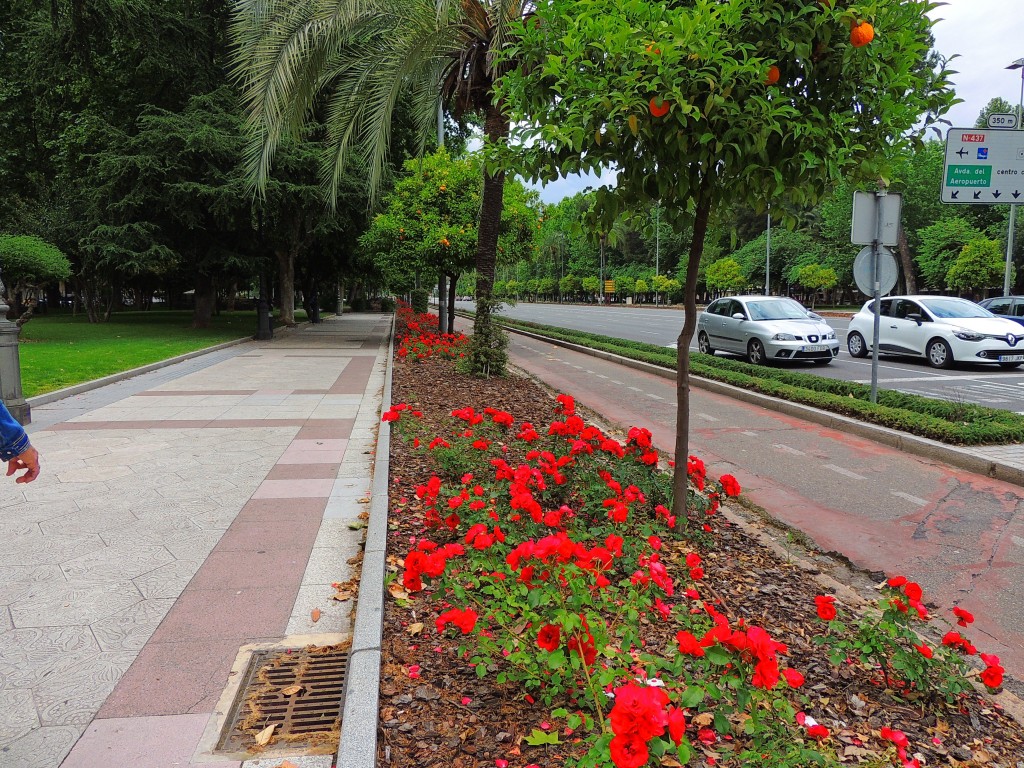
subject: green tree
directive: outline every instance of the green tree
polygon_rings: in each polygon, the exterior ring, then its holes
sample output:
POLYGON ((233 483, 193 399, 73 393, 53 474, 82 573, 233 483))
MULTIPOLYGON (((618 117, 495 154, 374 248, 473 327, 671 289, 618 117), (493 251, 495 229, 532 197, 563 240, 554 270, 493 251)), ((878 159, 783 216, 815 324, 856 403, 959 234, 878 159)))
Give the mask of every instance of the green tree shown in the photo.
POLYGON ((947 287, 947 276, 953 264, 969 242, 982 239, 983 234, 964 219, 954 216, 936 222, 920 231, 921 246, 917 255, 917 263, 920 269, 922 278, 926 286, 933 289, 941 290, 947 287))
POLYGON ((981 110, 975 124, 975 128, 986 128, 989 116, 992 114, 1018 114, 1018 109, 1019 105, 1012 105, 1006 100, 999 97, 993 97, 981 110))
POLYGON ((740 290, 748 284, 748 280, 740 263, 735 258, 727 257, 718 260, 708 265, 705 272, 705 281, 708 289, 715 292, 720 291, 730 292, 740 290))
MULTIPOLYGON (((343 168, 354 155, 365 161, 371 194, 378 190, 386 164, 391 125, 400 93, 410 93, 415 122, 424 143, 435 133, 438 99, 458 121, 471 114, 482 118, 485 147, 504 144, 509 132, 509 119, 493 88, 512 63, 499 57, 530 6, 520 0, 466 0, 462 2, 427 0, 309 0, 298 5, 292 0, 241 0, 237 5, 232 29, 239 48, 237 70, 245 91, 251 136, 249 155, 250 176, 261 190, 280 138, 303 124, 321 95, 327 92, 327 118, 333 148, 326 156, 324 171, 329 199, 333 199, 343 168)), ((477 307, 470 358, 472 371, 482 375, 503 372, 506 359, 503 337, 493 326, 491 295, 501 228, 505 168, 485 162, 477 237, 476 270, 477 307)))
MULTIPOLYGON (((869 179, 884 175, 886 160, 898 148, 921 140, 910 131, 921 122, 928 124, 948 109, 953 98, 944 69, 930 66, 930 1, 875 0, 863 13, 879 33, 868 47, 854 49, 849 40, 849 24, 859 22, 862 9, 807 0, 767 4, 760 0, 622 3, 618 0, 551 0, 538 6, 539 24, 524 26, 520 39, 502 50, 505 60, 522 64, 499 82, 499 98, 507 105, 518 134, 508 157, 532 178, 553 179, 560 173, 617 165, 618 187, 597 190, 595 213, 606 231, 623 210, 643 208, 655 200, 663 202, 667 221, 678 231, 692 221, 692 238, 687 260, 684 321, 678 342, 676 457, 688 456, 689 408, 689 345, 695 325, 697 277, 712 212, 741 202, 762 212, 770 201, 787 211, 812 205, 844 171, 855 169, 869 179), (778 65, 782 76, 773 86, 764 83, 771 65, 778 65)), ((686 472, 676 472, 674 505, 680 520, 685 520, 686 472)))
POLYGON ((999 242, 984 238, 977 238, 967 243, 951 265, 946 276, 946 282, 949 287, 958 291, 974 291, 1000 285, 1004 275, 1005 265, 999 242))
MULTIPOLYGON (((11 310, 18 314, 21 303, 18 299, 19 295, 24 296, 29 290, 39 290, 48 284, 67 279, 71 273, 71 265, 66 256, 56 247, 35 236, 27 235, 2 235, 0 239, 0 276, 6 289, 7 303, 11 310)), ((18 320, 20 326, 29 319, 36 303, 32 302, 29 306, 29 311, 18 320)))
POLYGON ((813 309, 816 301, 818 290, 830 290, 839 282, 834 269, 814 263, 797 268, 794 282, 804 287, 811 297, 811 308, 813 309))

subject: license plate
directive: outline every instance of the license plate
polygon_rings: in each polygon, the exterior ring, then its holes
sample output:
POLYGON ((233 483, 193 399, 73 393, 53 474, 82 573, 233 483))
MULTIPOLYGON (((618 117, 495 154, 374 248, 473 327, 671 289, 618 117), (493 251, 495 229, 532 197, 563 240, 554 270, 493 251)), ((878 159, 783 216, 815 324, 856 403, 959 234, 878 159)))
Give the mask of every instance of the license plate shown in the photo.
POLYGON ((1024 361, 1024 354, 1014 354, 1012 355, 1000 355, 998 359, 999 362, 1019 362, 1024 361))
MULTIPOLYGON (((804 352, 820 352, 827 351, 828 347, 825 345, 806 345, 802 348, 804 352)), ((1024 356, 1021 357, 1024 359, 1024 356)))

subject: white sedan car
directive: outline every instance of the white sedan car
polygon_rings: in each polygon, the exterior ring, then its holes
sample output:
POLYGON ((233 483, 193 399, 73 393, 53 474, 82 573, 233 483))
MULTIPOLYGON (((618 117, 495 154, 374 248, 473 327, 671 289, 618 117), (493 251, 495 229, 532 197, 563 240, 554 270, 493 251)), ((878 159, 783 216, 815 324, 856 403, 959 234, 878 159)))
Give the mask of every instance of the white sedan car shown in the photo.
MULTIPOLYGON (((935 368, 949 368, 956 362, 991 363, 1007 369, 1019 367, 1024 361, 1024 328, 1012 321, 997 317, 985 308, 962 298, 935 296, 897 296, 880 299, 879 353, 924 357, 935 368)), ((873 341, 873 301, 868 301, 850 321, 847 339, 848 350, 853 357, 865 357, 870 353, 873 341)))
POLYGON ((752 364, 765 365, 774 361, 809 360, 821 365, 829 364, 839 353, 839 345, 834 330, 817 315, 810 312, 795 300, 785 297, 752 295, 724 297, 711 302, 697 318, 698 349, 704 354, 714 354, 716 350, 743 354, 752 364))

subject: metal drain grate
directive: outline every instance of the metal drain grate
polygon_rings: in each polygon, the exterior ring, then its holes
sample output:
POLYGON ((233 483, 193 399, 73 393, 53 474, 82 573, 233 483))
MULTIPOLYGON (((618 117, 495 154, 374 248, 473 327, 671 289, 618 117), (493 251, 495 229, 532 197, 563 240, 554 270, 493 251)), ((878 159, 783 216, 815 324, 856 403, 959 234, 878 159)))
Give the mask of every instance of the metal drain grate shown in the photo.
POLYGON ((255 745, 255 735, 270 725, 276 725, 273 735, 273 743, 287 742, 289 746, 317 746, 339 732, 350 648, 346 646, 310 647, 288 651, 263 651, 254 653, 245 679, 236 699, 230 723, 225 732, 217 749, 232 752, 250 749, 255 745))

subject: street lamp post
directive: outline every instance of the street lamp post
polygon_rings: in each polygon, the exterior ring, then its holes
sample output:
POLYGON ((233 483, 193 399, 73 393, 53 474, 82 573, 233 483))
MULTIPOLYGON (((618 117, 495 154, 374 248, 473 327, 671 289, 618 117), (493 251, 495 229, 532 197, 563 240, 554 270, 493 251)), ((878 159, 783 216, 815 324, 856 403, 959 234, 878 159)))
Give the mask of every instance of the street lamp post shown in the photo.
POLYGON ((770 288, 770 264, 771 242, 771 221, 770 206, 769 204, 767 216, 766 243, 766 265, 765 288, 765 295, 771 295, 770 288))
MULTIPOLYGON (((1017 206, 1011 203, 1009 216, 1008 235, 1004 276, 1003 296, 1010 295, 1010 286, 1014 244, 1014 238, 1016 211, 1017 206)), ((1017 130, 1021 130, 1024 119, 1024 57, 1013 62, 1006 70, 1021 70, 1021 89, 1017 119, 1017 130)))
MULTIPOLYGON (((659 222, 660 200, 659 200, 656 206, 655 211, 656 246, 656 268, 655 279, 660 275, 660 231, 659 222)), ((659 304, 659 298, 657 290, 656 293, 656 304, 659 304)))

